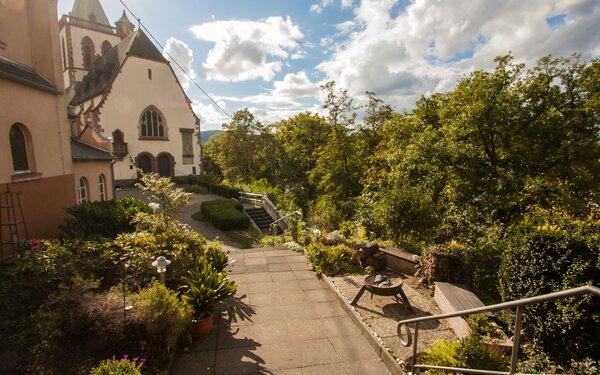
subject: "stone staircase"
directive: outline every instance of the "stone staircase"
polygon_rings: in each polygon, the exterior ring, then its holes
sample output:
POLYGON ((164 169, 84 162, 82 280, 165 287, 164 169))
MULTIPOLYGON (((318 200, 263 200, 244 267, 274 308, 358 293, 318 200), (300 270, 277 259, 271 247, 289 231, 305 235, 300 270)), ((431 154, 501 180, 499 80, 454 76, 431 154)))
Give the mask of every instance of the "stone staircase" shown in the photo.
POLYGON ((245 208, 246 213, 250 216, 251 220, 253 221, 262 232, 269 232, 271 228, 270 229, 270 224, 274 221, 271 217, 266 211, 263 207, 254 207, 252 208, 245 208))

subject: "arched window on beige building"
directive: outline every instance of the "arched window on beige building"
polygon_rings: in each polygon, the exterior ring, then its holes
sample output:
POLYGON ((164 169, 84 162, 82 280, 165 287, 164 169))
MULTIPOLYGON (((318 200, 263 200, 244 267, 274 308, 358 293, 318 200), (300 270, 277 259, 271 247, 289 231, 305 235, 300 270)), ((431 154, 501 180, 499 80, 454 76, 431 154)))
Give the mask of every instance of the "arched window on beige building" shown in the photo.
POLYGON ((29 139, 30 139, 28 130, 23 124, 17 123, 11 126, 9 133, 11 152, 14 172, 28 172, 34 169, 33 168, 30 145, 29 139))
POLYGON ((78 202, 79 204, 90 201, 89 200, 89 187, 87 179, 85 177, 81 177, 79 180, 78 191, 78 202))
POLYGON ((99 192, 98 200, 100 201, 104 201, 107 199, 106 192, 106 180, 104 175, 100 173, 98 180, 98 194, 99 192))
POLYGON ((152 138, 167 139, 168 137, 166 124, 162 115, 158 109, 154 106, 150 106, 143 112, 140 118, 140 138, 152 138))

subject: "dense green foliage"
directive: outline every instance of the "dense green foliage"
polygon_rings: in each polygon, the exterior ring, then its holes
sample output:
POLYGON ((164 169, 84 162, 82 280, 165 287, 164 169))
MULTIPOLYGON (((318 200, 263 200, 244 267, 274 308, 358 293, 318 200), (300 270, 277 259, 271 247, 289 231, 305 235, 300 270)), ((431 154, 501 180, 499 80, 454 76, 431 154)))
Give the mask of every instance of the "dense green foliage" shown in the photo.
MULTIPOLYGON (((89 373, 92 366, 117 353, 128 353, 133 356, 148 358, 143 371, 155 374, 166 366, 167 356, 179 340, 185 338, 185 329, 192 319, 191 308, 179 298, 175 291, 181 284, 181 277, 195 265, 197 258, 207 257, 208 249, 216 264, 222 264, 226 261, 217 243, 208 247, 204 238, 196 232, 184 229, 174 217, 187 198, 181 190, 174 189, 168 180, 152 175, 145 179, 148 194, 153 195, 166 210, 140 212, 136 213, 136 225, 131 231, 118 234, 115 239, 88 239, 37 240, 23 244, 17 264, 0 267, 0 335, 3 352, 8 346, 18 361, 15 373, 72 374, 89 373), (156 282, 157 272, 151 264, 160 254, 172 261, 166 272, 166 287, 156 282), (126 310, 125 305, 132 305, 134 309, 126 310)), ((112 363, 99 366, 104 371, 117 370, 124 363, 112 363)), ((95 215, 94 210, 80 213, 87 220, 95 215)))
MULTIPOLYGON (((504 299, 509 300, 528 297, 558 291, 583 285, 600 285, 600 220, 578 220, 561 212, 541 212, 529 215, 519 225, 514 227, 504 244, 501 272, 501 288, 504 299)), ((569 359, 580 360, 588 357, 597 359, 600 352, 600 344, 597 339, 600 335, 600 302, 596 296, 588 295, 582 297, 529 306, 524 317, 533 342, 554 357, 565 361, 569 359)))
MULTIPOLYGON (((451 257, 425 255, 422 270, 434 269, 434 259, 453 262, 462 272, 449 272, 447 276, 469 284, 487 304, 598 282, 598 249, 590 244, 598 241, 592 230, 580 229, 596 227, 600 212, 600 60, 581 61, 579 55, 568 58, 544 57, 528 70, 508 55, 496 58, 496 68, 490 71, 476 71, 460 79, 453 90, 422 97, 411 111, 399 114, 372 93, 366 93, 366 106, 360 107, 332 82, 322 85, 324 116, 305 113, 268 125, 261 124, 246 110, 240 112, 219 136, 206 145, 212 174, 232 184, 252 186, 257 181, 280 191, 276 203, 291 211, 299 208, 306 216, 308 225, 327 231, 342 228, 348 220, 365 228, 368 237, 394 241, 395 245, 417 254, 436 249, 451 257), (568 226, 567 233, 540 236, 538 226, 553 225, 551 216, 544 212, 560 212, 581 225, 568 226), (245 151, 237 156, 233 150, 239 142, 245 151), (502 286, 498 268, 503 263, 502 286), (356 113, 362 113, 362 121, 357 120, 356 113)), ((529 338, 549 350, 553 360, 565 360, 558 350, 563 341, 550 338, 559 331, 570 345, 563 353, 575 353, 598 332, 581 333, 582 319, 593 325, 596 320, 596 304, 586 297, 578 302, 568 301, 529 321, 529 338), (587 303, 592 310, 582 309, 587 303)), ((591 344, 592 360, 598 360, 600 351, 591 344)), ((320 250, 313 249, 313 257, 319 263, 320 250)))
POLYGON ((118 360, 113 357, 111 360, 106 360, 97 366, 92 369, 90 373, 92 375, 142 375, 140 370, 143 364, 143 360, 138 363, 138 359, 134 359, 130 360, 127 356, 118 360))
POLYGON ((248 228, 250 221, 249 217, 243 213, 243 206, 238 202, 231 200, 214 200, 214 201, 201 202, 200 211, 202 217, 221 230, 227 230, 244 229, 248 228))
POLYGON ((202 257, 198 257, 195 264, 182 279, 185 284, 182 288, 184 293, 181 298, 192 307, 194 318, 200 320, 204 319, 211 315, 216 304, 234 295, 237 289, 235 282, 228 279, 226 272, 220 272, 211 265, 211 263, 202 257))
MULTIPOLYGON (((475 336, 471 336, 460 340, 450 341, 443 339, 436 342, 432 347, 425 350, 422 359, 424 364, 437 366, 458 367, 498 371, 507 371, 509 366, 509 358, 502 353, 500 349, 488 346, 475 336)), ((444 374, 444 371, 438 370, 428 370, 428 373, 435 374, 444 374)))
POLYGON ((333 246, 328 246, 318 242, 314 242, 306 247, 306 253, 310 261, 317 272, 332 276, 340 275, 359 272, 360 270, 359 266, 354 257, 354 251, 348 246, 344 244, 341 244, 333 246))
POLYGON ((119 233, 126 232, 130 232, 134 230, 134 226, 131 222, 134 217, 140 212, 150 213, 152 210, 146 203, 134 198, 124 198, 117 200, 86 202, 70 207, 65 210, 72 215, 72 219, 67 225, 67 235, 79 238, 87 238, 96 237, 115 238, 119 233))
POLYGON ((138 331, 145 332, 141 336, 145 343, 143 350, 143 355, 156 361, 162 362, 166 361, 167 352, 164 348, 175 349, 178 342, 185 334, 192 317, 192 310, 190 306, 179 298, 176 292, 168 289, 158 281, 154 281, 146 288, 131 296, 129 300, 133 308, 130 315, 131 324, 136 326, 138 331))

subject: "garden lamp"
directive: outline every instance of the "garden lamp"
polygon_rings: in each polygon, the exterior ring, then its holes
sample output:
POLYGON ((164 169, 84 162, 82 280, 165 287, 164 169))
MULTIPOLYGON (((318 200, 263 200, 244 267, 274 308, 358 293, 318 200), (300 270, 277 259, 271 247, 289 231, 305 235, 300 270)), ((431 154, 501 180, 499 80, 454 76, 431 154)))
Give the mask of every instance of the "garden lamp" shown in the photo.
POLYGON ((156 267, 157 268, 157 272, 159 275, 160 279, 163 284, 165 283, 165 278, 166 268, 170 263, 171 265, 171 261, 167 259, 163 256, 159 256, 153 263, 152 261, 152 266, 156 267))

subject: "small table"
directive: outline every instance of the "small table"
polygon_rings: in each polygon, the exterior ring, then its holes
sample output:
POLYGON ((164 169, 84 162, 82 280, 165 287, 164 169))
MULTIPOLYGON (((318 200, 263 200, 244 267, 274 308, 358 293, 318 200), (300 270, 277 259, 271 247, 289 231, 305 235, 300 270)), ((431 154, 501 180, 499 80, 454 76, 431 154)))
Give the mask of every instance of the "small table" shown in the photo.
POLYGON ((399 276, 383 275, 390 283, 386 285, 379 285, 375 283, 376 275, 370 275, 365 278, 363 285, 351 303, 352 306, 355 306, 361 297, 365 290, 370 292, 372 298, 374 294, 382 296, 394 296, 397 302, 400 303, 398 296, 399 295, 403 302, 412 313, 414 311, 406 295, 402 289, 403 281, 399 276))

